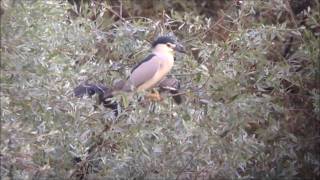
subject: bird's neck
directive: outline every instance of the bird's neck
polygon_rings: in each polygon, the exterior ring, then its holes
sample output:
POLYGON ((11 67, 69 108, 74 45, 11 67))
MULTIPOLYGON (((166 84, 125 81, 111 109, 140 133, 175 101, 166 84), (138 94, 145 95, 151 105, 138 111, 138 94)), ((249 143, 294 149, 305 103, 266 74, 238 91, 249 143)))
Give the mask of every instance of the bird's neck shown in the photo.
POLYGON ((173 57, 174 55, 174 51, 170 50, 166 45, 164 45, 160 44, 162 45, 157 45, 152 51, 152 53, 160 55, 164 55, 173 57))

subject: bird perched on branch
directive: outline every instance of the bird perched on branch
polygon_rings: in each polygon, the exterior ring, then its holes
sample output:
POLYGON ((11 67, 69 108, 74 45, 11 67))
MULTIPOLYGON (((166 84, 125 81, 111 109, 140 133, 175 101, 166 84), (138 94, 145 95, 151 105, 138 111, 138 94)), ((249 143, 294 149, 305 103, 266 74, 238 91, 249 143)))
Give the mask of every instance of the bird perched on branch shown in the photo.
MULTIPOLYGON (((127 80, 115 83, 113 87, 108 87, 103 85, 85 84, 80 85, 74 89, 75 96, 81 97, 85 94, 91 95, 95 94, 99 94, 99 103, 103 103, 105 107, 115 110, 117 116, 117 105, 115 102, 111 102, 109 99, 119 92, 130 92, 135 91, 139 92, 157 87, 160 87, 160 90, 167 90, 171 92, 176 103, 181 103, 181 97, 177 94, 179 90, 180 86, 179 81, 174 78, 168 78, 166 77, 171 70, 174 64, 174 56, 176 51, 180 52, 185 53, 183 46, 176 41, 173 37, 169 36, 159 36, 152 44, 152 53, 149 55, 135 66, 133 68, 130 75, 127 80)), ((155 94, 150 94, 149 98, 150 97, 160 97, 160 95, 155 94)))

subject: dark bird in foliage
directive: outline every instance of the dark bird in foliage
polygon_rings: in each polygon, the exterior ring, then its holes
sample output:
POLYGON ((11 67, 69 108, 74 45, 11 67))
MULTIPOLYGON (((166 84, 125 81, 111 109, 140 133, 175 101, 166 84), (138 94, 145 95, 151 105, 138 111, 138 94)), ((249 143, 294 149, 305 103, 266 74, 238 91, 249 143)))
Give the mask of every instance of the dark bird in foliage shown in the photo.
MULTIPOLYGON (((118 115, 117 103, 110 101, 110 98, 114 96, 117 92, 123 92, 142 91, 158 87, 160 88, 160 91, 166 90, 173 94, 173 98, 176 103, 180 104, 182 101, 181 95, 180 97, 179 92, 180 85, 178 80, 174 78, 166 78, 167 75, 171 70, 174 64, 174 57, 175 51, 185 53, 183 46, 178 43, 173 37, 167 36, 161 36, 152 43, 152 53, 139 63, 135 66, 133 68, 130 75, 127 80, 115 83, 113 87, 109 87, 102 85, 88 84, 84 84, 80 85, 74 89, 75 96, 80 97, 86 94, 90 96, 94 94, 98 94, 99 98, 99 103, 104 105, 107 108, 114 110, 115 114, 118 115)), ((150 94, 150 99, 158 100, 162 97, 156 92, 155 94, 150 94)))

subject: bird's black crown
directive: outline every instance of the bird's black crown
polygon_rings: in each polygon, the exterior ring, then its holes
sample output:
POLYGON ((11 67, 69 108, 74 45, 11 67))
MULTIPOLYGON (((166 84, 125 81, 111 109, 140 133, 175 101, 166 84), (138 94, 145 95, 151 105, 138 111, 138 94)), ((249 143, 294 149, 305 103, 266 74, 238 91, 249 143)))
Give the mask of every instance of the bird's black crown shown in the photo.
POLYGON ((176 42, 176 41, 173 37, 167 36, 161 36, 159 37, 152 43, 152 47, 154 47, 159 44, 163 44, 170 43, 175 44, 176 42))

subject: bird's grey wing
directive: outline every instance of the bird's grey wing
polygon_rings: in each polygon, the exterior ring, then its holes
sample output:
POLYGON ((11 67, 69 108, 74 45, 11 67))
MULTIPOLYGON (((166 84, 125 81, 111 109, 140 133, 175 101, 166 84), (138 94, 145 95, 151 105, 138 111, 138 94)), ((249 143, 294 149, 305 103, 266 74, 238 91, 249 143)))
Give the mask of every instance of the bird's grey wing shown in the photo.
POLYGON ((154 76, 159 69, 160 67, 160 65, 157 60, 157 56, 153 55, 150 57, 152 58, 146 59, 140 63, 133 69, 129 78, 130 82, 136 87, 140 86, 140 85, 149 80, 154 76))
POLYGON ((142 64, 148 61, 154 57, 155 55, 156 54, 151 54, 149 55, 143 60, 136 65, 135 65, 131 71, 131 73, 142 64))

